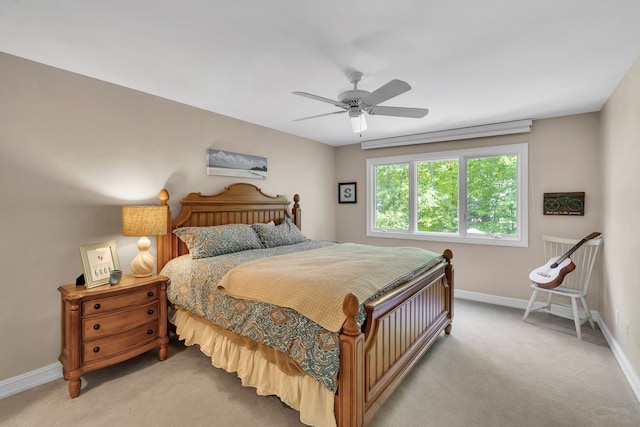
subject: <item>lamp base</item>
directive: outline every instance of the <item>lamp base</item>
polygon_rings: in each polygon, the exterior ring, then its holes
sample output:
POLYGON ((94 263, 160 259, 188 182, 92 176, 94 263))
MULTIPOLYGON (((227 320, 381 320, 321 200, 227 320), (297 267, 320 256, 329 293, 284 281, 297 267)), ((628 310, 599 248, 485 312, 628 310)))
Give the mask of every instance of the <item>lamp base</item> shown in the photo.
POLYGON ((135 277, 148 277, 152 275, 156 267, 156 261, 149 251, 151 245, 150 240, 146 237, 141 237, 137 244, 139 252, 134 258, 131 263, 131 268, 135 277))
POLYGON ((135 274, 134 272, 134 277, 139 278, 149 277, 154 273, 140 274, 135 274))

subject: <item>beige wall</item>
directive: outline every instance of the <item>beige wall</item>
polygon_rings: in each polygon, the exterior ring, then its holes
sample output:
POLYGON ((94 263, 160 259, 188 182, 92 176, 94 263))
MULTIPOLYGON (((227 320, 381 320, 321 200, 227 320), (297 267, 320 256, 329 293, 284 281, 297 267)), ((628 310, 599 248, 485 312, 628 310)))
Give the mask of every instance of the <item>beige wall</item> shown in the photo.
POLYGON ((2 294, 0 368, 0 381, 55 363, 59 352, 59 284, 72 282, 82 270, 77 245, 115 239, 125 271, 134 255, 136 238, 121 237, 120 208, 124 204, 153 203, 160 188, 167 188, 172 195, 171 204, 175 214, 177 200, 188 191, 217 192, 235 179, 204 175, 206 147, 215 147, 269 158, 269 179, 249 181, 268 193, 301 194, 303 211, 303 231, 311 238, 389 245, 417 245, 440 252, 445 243, 365 238, 365 158, 509 143, 528 142, 530 163, 529 248, 514 248, 453 244, 457 289, 522 299, 530 296, 526 275, 542 259, 539 236, 544 233, 581 237, 594 230, 604 232, 606 269, 597 273, 588 301, 599 311, 636 370, 640 373, 640 313, 633 304, 640 300, 639 267, 634 257, 640 252, 634 221, 638 207, 640 124, 640 64, 636 63, 600 114, 596 113, 534 121, 531 134, 363 151, 356 145, 334 148, 0 53, 0 258, 2 294), (586 215, 582 217, 546 217, 541 214, 542 193, 556 191, 586 191, 586 215), (358 181, 358 204, 336 204, 337 183, 358 181), (625 332, 626 321, 631 323, 629 337, 625 332), (619 311, 620 322, 615 324, 615 310, 619 311))
POLYGON ((638 60, 627 73, 606 104, 601 113, 601 127, 603 176, 603 202, 604 230, 606 237, 604 249, 605 267, 603 285, 600 291, 601 302, 599 310, 613 336, 626 356, 636 373, 640 375, 640 310, 638 306, 640 302, 640 265, 638 258, 640 247, 639 214, 640 207, 640 60, 638 60), (629 333, 625 330, 629 323, 629 333))
POLYGON ((177 201, 189 191, 200 191, 206 194, 216 193, 237 179, 205 175, 206 149, 212 147, 268 157, 269 177, 265 180, 247 180, 267 193, 279 193, 290 197, 299 192, 303 211, 303 233, 312 238, 332 240, 335 202, 334 177, 334 148, 268 129, 0 53, 0 255, 2 302, 0 313, 0 381, 55 363, 60 351, 60 306, 57 286, 73 282, 82 271, 78 245, 115 239, 123 268, 127 272, 136 250, 136 238, 121 237, 120 209, 123 204, 154 203, 159 190, 167 187, 172 197, 170 201, 175 214, 177 201))
MULTIPOLYGON (((530 295, 528 275, 531 270, 541 264, 543 256, 540 238, 541 234, 552 234, 576 238, 581 238, 593 231, 599 231, 601 227, 601 204, 602 198, 598 134, 598 113, 593 113, 551 119, 534 121, 530 134, 511 135, 470 140, 445 142, 371 150, 361 150, 359 144, 337 148, 336 174, 338 182, 357 181, 358 201, 355 205, 339 205, 336 209, 336 236, 338 241, 351 241, 389 246, 409 245, 422 247, 438 252, 448 247, 453 250, 457 289, 511 298, 528 299, 530 295), (366 207, 364 202, 366 187, 365 162, 367 158, 485 146, 519 143, 529 143, 529 248, 519 248, 469 244, 451 244, 436 242, 374 238, 366 238, 366 207), (581 217, 543 216, 541 204, 544 192, 585 191, 585 215, 581 217)), ((598 292, 594 291, 587 298, 593 309, 598 307, 598 292)), ((599 271, 592 283, 594 290, 599 287, 599 271)))

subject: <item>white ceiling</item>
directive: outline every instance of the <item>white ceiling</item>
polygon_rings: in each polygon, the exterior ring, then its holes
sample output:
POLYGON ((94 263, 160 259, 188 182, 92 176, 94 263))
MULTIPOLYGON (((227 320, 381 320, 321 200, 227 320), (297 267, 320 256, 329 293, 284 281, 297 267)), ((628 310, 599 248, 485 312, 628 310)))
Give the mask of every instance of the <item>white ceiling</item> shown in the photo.
POLYGON ((534 0, 526 2, 509 0, 267 0, 109 0, 0 0, 0 51, 335 146, 382 138, 523 119, 536 119, 600 110, 625 73, 640 55, 640 0, 534 0), (332 105, 291 94, 298 90, 333 99, 352 86, 345 75, 356 70, 365 74, 358 88, 372 91, 394 78, 408 82, 413 89, 382 105, 429 108, 431 113, 422 119, 368 116, 369 129, 361 135, 353 134, 346 113, 294 123, 294 119, 336 111, 332 105))

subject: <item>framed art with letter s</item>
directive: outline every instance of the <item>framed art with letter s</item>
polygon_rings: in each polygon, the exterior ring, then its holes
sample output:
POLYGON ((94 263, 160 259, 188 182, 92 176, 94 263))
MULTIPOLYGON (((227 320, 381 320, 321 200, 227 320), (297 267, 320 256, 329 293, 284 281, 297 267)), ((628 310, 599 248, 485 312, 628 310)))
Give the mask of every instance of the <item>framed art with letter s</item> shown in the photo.
POLYGON ((356 182, 350 182, 348 183, 339 183, 339 203, 356 203, 356 182))

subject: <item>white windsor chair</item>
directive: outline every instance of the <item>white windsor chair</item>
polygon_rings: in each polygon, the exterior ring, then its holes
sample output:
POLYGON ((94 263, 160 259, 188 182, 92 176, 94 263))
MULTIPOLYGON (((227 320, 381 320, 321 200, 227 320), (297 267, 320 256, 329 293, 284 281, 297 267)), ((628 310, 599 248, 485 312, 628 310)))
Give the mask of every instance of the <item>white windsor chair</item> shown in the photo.
MULTIPOLYGON (((574 320, 578 340, 582 340, 581 325, 588 321, 593 329, 595 328, 586 299, 589 283, 598 252, 603 240, 600 236, 586 242, 571 255, 571 259, 577 268, 565 276, 560 286, 548 289, 540 287, 531 282, 532 294, 523 318, 525 322, 531 311, 539 311, 565 318, 574 320), (571 298, 571 311, 567 310, 569 304, 556 303, 557 308, 552 311, 552 299, 554 295, 571 298), (539 292, 544 292, 548 294, 546 305, 534 308, 535 303, 539 292), (577 299, 582 302, 582 309, 578 310, 577 299), (584 311, 584 315, 580 316, 580 311, 584 311)), ((553 236, 543 235, 545 264, 550 258, 561 256, 581 241, 553 236)))

